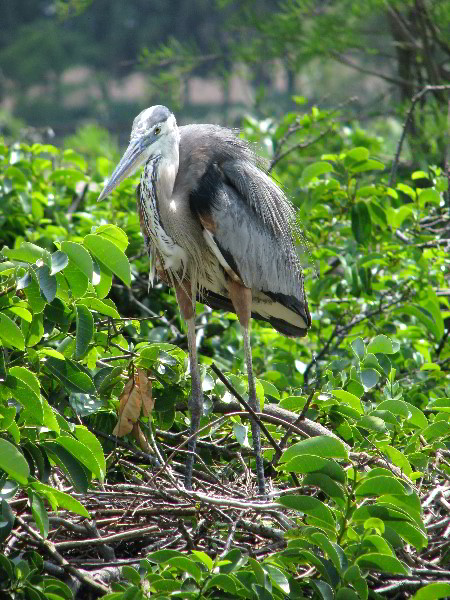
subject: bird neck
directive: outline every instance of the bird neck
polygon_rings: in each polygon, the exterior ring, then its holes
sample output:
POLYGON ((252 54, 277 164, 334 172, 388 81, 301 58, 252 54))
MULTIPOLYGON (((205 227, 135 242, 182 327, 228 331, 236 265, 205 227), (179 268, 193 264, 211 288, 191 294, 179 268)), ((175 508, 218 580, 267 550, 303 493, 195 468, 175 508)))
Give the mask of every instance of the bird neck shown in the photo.
POLYGON ((178 144, 172 143, 169 148, 164 148, 163 152, 153 162, 152 170, 153 172, 153 176, 156 186, 157 197, 160 201, 169 200, 172 196, 175 180, 178 172, 179 162, 179 151, 178 144))

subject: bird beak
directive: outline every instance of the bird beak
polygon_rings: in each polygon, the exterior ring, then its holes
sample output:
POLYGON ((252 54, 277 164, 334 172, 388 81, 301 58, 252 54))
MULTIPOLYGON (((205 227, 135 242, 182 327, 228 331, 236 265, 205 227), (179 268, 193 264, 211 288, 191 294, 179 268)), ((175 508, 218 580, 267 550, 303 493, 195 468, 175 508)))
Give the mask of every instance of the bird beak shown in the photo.
POLYGON ((129 145, 101 193, 97 201, 101 201, 109 195, 124 179, 133 174, 144 161, 146 159, 144 152, 147 146, 140 137, 131 141, 129 145))

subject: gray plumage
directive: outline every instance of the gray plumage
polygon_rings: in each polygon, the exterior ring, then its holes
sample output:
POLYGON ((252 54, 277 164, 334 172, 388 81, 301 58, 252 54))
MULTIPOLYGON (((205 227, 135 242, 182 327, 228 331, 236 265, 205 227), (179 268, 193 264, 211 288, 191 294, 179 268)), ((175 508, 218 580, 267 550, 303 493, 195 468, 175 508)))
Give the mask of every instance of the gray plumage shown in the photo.
MULTIPOLYGON (((212 125, 189 125, 178 128, 174 116, 166 107, 156 106, 145 110, 134 121, 129 146, 99 198, 103 199, 126 177, 144 163, 138 194, 138 204, 143 232, 155 272, 175 287, 182 312, 189 324, 193 322, 193 311, 187 307, 186 298, 195 306, 196 298, 215 308, 226 308, 237 313, 243 327, 249 380, 249 395, 256 411, 256 395, 251 368, 247 308, 253 316, 267 320, 282 333, 294 336, 304 336, 311 323, 304 287, 302 271, 293 238, 294 210, 284 193, 266 173, 260 160, 252 151, 249 145, 228 129, 212 125)), ((192 370, 195 356, 195 335, 188 334, 192 370)), ((192 404, 194 410, 201 399, 201 388, 192 404)), ((199 375, 193 372, 193 385, 199 386, 199 375)), ((259 436, 259 430, 253 429, 254 438, 259 436)), ((264 491, 264 482, 260 482, 260 492, 264 491)), ((262 471, 261 459, 258 476, 262 471)))

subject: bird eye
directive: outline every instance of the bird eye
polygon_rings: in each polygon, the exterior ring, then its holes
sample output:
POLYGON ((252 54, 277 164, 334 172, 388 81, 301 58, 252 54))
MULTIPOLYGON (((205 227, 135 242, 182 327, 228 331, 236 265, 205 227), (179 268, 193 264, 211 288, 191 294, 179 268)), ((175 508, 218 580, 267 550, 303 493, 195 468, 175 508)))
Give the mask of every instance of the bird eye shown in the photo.
POLYGON ((154 134, 157 135, 161 132, 161 128, 162 127, 158 126, 154 129, 154 134))

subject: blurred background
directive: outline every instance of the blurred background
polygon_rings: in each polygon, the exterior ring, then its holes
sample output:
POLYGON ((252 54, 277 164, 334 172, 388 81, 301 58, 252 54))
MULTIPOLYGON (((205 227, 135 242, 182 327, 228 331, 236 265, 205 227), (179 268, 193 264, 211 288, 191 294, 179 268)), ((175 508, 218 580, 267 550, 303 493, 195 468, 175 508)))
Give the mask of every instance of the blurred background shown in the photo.
MULTIPOLYGON (((450 82, 450 3, 446 0, 367 0, 363 2, 351 0, 251 0, 1 0, 0 9, 0 133, 12 139, 49 138, 58 145, 67 144, 86 153, 114 154, 129 136, 132 120, 143 108, 161 102, 176 112, 179 123, 201 121, 240 125, 244 116, 276 120, 294 107, 340 109, 342 126, 354 127, 356 123, 384 138, 384 152, 393 155, 412 96, 425 86, 450 82)), ((418 162, 427 155, 427 162, 444 163, 446 150, 447 93, 437 91, 424 96, 420 111, 415 111, 405 156, 418 162)))

